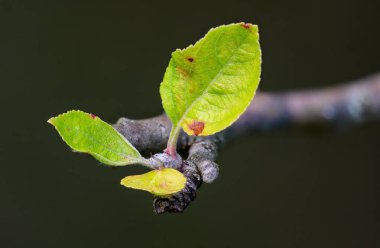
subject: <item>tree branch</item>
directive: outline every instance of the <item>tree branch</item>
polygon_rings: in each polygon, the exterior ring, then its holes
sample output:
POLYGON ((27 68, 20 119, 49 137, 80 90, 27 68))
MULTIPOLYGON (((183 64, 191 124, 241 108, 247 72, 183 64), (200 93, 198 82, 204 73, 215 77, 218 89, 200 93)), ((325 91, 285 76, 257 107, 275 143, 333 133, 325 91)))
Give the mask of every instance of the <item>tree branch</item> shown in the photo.
POLYGON ((256 96, 251 104, 237 122, 228 129, 228 136, 232 138, 250 133, 257 133, 270 131, 275 129, 287 127, 310 126, 317 126, 335 128, 345 128, 371 121, 380 119, 380 73, 342 85, 319 89, 292 91, 281 93, 260 93, 256 96))
MULTIPOLYGON (((209 137, 191 137, 181 132, 177 145, 182 154, 188 154, 188 158, 183 163, 182 171, 188 179, 185 189, 171 197, 165 198, 155 198, 154 203, 154 209, 155 213, 174 212, 182 212, 195 197, 196 193, 202 182, 212 182, 218 175, 218 166, 214 162, 217 156, 218 149, 227 141, 243 135, 266 132, 280 128, 304 126, 318 126, 336 128, 349 127, 371 121, 380 120, 380 73, 347 84, 320 89, 292 91, 281 93, 258 93, 243 115, 231 126, 224 131, 209 137)), ((171 128, 171 123, 167 116, 163 114, 153 118, 142 120, 132 120, 125 118, 120 118, 114 127, 130 141, 138 150, 144 154, 159 152, 165 149, 171 128)))

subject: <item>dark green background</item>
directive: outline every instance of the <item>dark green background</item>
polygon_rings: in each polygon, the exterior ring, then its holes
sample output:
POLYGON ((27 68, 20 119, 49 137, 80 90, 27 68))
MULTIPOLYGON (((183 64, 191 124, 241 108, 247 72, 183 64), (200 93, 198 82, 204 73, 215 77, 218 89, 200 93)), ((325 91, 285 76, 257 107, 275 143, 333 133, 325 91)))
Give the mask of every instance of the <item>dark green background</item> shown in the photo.
POLYGON ((151 209, 151 196, 146 193, 125 189, 118 183, 124 176, 145 171, 137 166, 115 169, 105 168, 89 156, 72 153, 46 121, 50 117, 71 109, 79 109, 97 114, 109 122, 114 122, 121 116, 144 119, 162 112, 158 88, 172 51, 186 46, 202 37, 211 27, 232 22, 243 21, 259 24, 263 54, 263 70, 261 90, 277 92, 295 88, 320 87, 348 81, 380 70, 380 10, 377 0, 346 1, 298 1, 246 0, 185 2, 139 1, 34 1, 0 0, 0 72, 1 94, 0 201, 0 247, 282 247, 379 247, 380 220, 379 215, 379 161, 380 129, 378 124, 370 124, 363 127, 335 134, 286 131, 243 138, 227 145, 220 155, 218 162, 221 166, 220 178, 214 183, 202 187, 195 202, 182 214, 155 216, 151 209))

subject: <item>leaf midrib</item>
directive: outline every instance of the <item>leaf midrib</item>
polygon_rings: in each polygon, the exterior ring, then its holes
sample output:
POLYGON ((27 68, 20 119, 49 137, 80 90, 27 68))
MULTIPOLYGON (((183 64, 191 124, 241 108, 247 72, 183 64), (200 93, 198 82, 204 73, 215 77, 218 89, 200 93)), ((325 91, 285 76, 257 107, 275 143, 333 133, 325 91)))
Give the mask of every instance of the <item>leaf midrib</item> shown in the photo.
POLYGON ((235 56, 236 53, 245 42, 249 36, 250 34, 248 31, 247 34, 244 39, 241 43, 235 50, 231 55, 227 62, 225 64, 213 78, 205 89, 203 90, 202 94, 197 97, 193 102, 186 110, 183 114, 181 118, 177 123, 177 128, 181 126, 183 121, 185 117, 197 102, 206 94, 210 87, 210 85, 212 85, 216 78, 218 78, 221 73, 223 69, 231 63, 231 59, 235 56))

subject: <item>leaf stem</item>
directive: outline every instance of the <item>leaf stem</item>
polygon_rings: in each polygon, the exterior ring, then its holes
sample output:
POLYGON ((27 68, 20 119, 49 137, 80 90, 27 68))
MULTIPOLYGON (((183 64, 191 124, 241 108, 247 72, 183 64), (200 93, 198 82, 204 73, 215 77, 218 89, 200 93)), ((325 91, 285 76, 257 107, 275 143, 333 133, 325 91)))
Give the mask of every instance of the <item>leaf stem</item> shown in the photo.
POLYGON ((135 160, 133 161, 137 164, 139 164, 151 169, 156 169, 156 167, 153 163, 153 162, 148 159, 146 159, 142 157, 140 158, 133 159, 135 160))
POLYGON ((173 157, 176 157, 177 153, 177 150, 176 152, 178 138, 181 130, 181 126, 177 124, 177 125, 172 127, 169 138, 168 142, 167 147, 165 150, 165 152, 173 157))

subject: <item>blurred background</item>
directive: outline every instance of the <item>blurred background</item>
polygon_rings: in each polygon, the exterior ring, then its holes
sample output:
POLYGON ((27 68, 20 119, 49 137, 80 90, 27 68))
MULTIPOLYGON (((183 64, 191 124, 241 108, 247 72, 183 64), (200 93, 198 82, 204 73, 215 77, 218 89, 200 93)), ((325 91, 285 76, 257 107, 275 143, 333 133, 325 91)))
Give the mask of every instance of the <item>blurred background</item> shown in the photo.
POLYGON ((71 152, 52 127, 46 123, 48 118, 71 109, 79 109, 97 114, 105 121, 113 123, 123 116, 137 119, 151 117, 162 112, 158 88, 173 50, 185 47, 201 38, 211 27, 241 21, 259 24, 264 63, 260 90, 274 92, 327 86, 356 79, 380 70, 380 17, 380 3, 374 0, 346 1, 321 0, 315 1, 234 0, 170 2, 156 1, 42 1, 0 0, 0 81, 1 87, 0 208, 0 247, 296 247, 380 247, 379 163, 380 131, 379 124, 370 124, 336 133, 325 132, 279 131, 243 138, 228 144, 220 154, 221 173, 217 181, 200 189, 198 197, 183 214, 154 215, 151 206, 152 197, 147 193, 125 189, 118 182, 127 175, 145 172, 144 168, 134 166, 112 169, 102 166, 89 156, 71 152))

